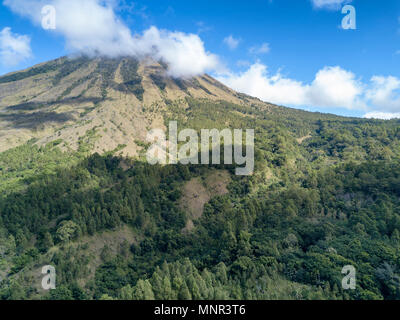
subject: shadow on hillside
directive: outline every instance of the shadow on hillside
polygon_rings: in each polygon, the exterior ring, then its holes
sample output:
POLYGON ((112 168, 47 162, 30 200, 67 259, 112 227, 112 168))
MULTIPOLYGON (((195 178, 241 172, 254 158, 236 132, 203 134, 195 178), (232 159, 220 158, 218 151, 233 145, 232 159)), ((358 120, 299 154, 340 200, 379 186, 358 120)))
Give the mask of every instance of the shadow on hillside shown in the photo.
POLYGON ((40 126, 50 122, 62 123, 75 119, 72 115, 68 113, 44 112, 39 112, 28 114, 15 113, 9 114, 0 114, 0 121, 4 121, 9 122, 11 126, 17 129, 36 129, 40 126))
POLYGON ((15 105, 7 107, 5 110, 8 111, 29 111, 46 108, 51 106, 63 104, 63 105, 67 104, 76 104, 91 103, 96 104, 106 100, 106 99, 95 97, 70 97, 72 98, 68 98, 46 102, 28 102, 15 105))

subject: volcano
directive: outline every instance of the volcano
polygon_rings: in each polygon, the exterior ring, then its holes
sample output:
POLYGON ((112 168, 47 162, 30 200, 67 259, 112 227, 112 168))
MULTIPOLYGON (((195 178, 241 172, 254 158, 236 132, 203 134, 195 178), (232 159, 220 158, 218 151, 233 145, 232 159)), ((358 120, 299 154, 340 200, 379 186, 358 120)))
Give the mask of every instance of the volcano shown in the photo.
POLYGON ((102 153, 113 150, 119 146, 123 146, 121 153, 127 156, 137 156, 139 143, 145 140, 147 131, 153 128, 164 128, 164 117, 169 105, 175 104, 184 110, 189 107, 187 99, 215 101, 224 101, 247 107, 255 107, 267 110, 274 107, 257 99, 235 92, 208 75, 184 79, 173 78, 168 75, 168 66, 150 59, 138 60, 129 56, 116 59, 102 58, 91 59, 86 57, 70 58, 64 57, 59 59, 34 66, 28 69, 0 77, 0 152, 35 139, 35 143, 42 145, 55 141, 63 141, 59 146, 65 150, 77 150, 81 141, 90 133, 97 135, 91 149, 94 152, 102 153))

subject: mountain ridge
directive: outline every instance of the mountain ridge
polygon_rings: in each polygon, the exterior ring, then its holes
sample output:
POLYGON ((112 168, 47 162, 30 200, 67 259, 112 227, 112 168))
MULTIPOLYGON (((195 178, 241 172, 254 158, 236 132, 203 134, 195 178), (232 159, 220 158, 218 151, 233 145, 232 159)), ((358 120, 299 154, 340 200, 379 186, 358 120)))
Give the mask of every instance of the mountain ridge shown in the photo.
POLYGON ((145 141, 144 131, 153 128, 163 128, 163 120, 160 112, 164 111, 167 104, 173 101, 180 101, 182 109, 187 108, 186 98, 205 99, 213 101, 222 100, 241 105, 254 106, 267 110, 275 106, 246 95, 237 93, 206 74, 194 78, 182 79, 169 77, 166 65, 150 59, 138 60, 134 58, 122 57, 117 59, 103 58, 88 58, 83 56, 76 58, 64 57, 36 65, 30 68, 5 75, 0 78, 0 152, 19 145, 35 138, 42 145, 58 139, 66 139, 65 149, 78 150, 80 140, 88 131, 101 127, 105 130, 113 130, 113 135, 101 134, 101 142, 94 145, 94 150, 98 152, 110 151, 121 145, 126 145, 123 151, 123 155, 136 156, 138 147, 132 140, 145 141))

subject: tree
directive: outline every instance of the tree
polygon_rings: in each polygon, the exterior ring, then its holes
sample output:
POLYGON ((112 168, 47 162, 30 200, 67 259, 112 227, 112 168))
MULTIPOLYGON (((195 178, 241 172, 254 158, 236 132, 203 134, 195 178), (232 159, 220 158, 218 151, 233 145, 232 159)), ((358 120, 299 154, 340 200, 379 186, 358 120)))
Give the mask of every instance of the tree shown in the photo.
POLYGON ((186 282, 184 282, 180 289, 180 291, 178 297, 179 300, 192 300, 192 297, 187 285, 186 282))
POLYGON ((76 236, 78 231, 79 227, 75 222, 68 220, 70 221, 63 221, 58 229, 56 233, 58 238, 61 242, 68 242, 76 236))
POLYGON ((135 300, 155 300, 155 297, 153 292, 151 283, 147 280, 139 280, 134 289, 134 291, 133 296, 135 300))

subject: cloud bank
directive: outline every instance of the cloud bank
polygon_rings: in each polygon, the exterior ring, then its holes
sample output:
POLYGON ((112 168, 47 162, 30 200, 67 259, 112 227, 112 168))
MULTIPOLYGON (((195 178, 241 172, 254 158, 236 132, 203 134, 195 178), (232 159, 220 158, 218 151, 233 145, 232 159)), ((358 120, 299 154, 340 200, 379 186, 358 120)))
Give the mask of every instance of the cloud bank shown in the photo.
POLYGON ((249 67, 245 72, 231 73, 218 76, 218 80, 238 91, 257 97, 264 101, 282 105, 297 107, 303 107, 308 106, 317 107, 344 108, 350 110, 360 110, 366 112, 366 116, 372 116, 386 119, 396 117, 400 111, 400 79, 392 76, 374 76, 366 83, 357 78, 355 74, 338 66, 332 67, 325 67, 317 72, 312 82, 305 83, 286 77, 279 72, 275 74, 270 74, 266 65, 258 62, 249 67))
POLYGON ((30 44, 30 37, 23 35, 19 35, 11 32, 11 28, 7 27, 0 31, 0 59, 1 63, 5 66, 14 66, 27 59, 31 57, 32 55, 30 44))
POLYGON ((218 57, 205 50, 204 44, 198 35, 179 32, 173 32, 152 27, 141 34, 132 34, 131 30, 114 14, 119 1, 112 0, 5 0, 4 4, 16 13, 30 19, 37 25, 41 25, 42 18, 41 9, 46 5, 52 5, 56 10, 56 28, 53 32, 61 35, 65 38, 67 48, 72 52, 79 52, 91 55, 101 55, 110 57, 123 56, 127 55, 139 57, 150 56, 158 60, 162 60, 168 64, 170 75, 176 77, 188 77, 200 74, 218 68, 218 57))

